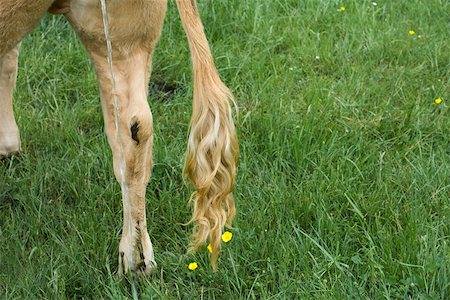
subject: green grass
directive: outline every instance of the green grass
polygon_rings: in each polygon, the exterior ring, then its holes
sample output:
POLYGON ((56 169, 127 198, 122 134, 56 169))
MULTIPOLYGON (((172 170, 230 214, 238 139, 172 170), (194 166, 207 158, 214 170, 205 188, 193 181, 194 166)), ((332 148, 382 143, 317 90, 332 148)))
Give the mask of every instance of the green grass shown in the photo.
MULTIPOLYGON (((450 85, 449 2, 444 0, 417 0, 371 1, 281 0, 223 1, 199 1, 203 20, 221 76, 236 94, 240 111, 236 119, 239 132, 241 154, 235 195, 238 209, 231 243, 225 244, 220 260, 220 272, 212 273, 206 249, 191 257, 183 258, 191 228, 182 225, 191 217, 187 202, 191 188, 184 183, 181 175, 190 114, 192 89, 188 47, 172 0, 170 4, 162 38, 155 52, 153 82, 164 82, 177 88, 168 96, 152 85, 149 98, 155 125, 154 170, 147 192, 148 229, 154 245, 158 268, 153 274, 137 283, 139 296, 146 299, 444 299, 450 297, 450 111, 450 85), (200 268, 189 272, 186 264, 196 260, 200 268), (433 103, 438 96, 445 100, 440 106, 433 103), (342 4, 347 8, 344 12, 337 12, 342 4)), ((110 150, 103 132, 103 123, 95 77, 88 56, 73 32, 62 17, 48 16, 22 44, 18 82, 15 94, 15 110, 22 137, 23 154, 0 163, 0 294, 7 299, 62 298, 131 298, 133 289, 126 280, 114 278, 122 218, 119 186, 114 179, 110 150)))

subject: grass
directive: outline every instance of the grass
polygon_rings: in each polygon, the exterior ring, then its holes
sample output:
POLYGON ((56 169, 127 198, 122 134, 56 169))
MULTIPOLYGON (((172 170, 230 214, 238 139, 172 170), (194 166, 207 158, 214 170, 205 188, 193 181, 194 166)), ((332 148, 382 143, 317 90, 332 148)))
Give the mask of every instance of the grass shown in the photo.
POLYGON ((241 150, 238 179, 235 194, 238 212, 233 230, 233 240, 225 245, 220 260, 220 272, 212 273, 206 248, 192 257, 184 258, 190 227, 182 226, 191 216, 187 204, 191 188, 183 183, 181 175, 190 114, 192 89, 188 48, 173 1, 170 1, 163 34, 155 54, 153 76, 149 99, 153 111, 155 128, 154 171, 147 192, 149 232, 155 248, 158 269, 150 276, 137 282, 114 278, 122 217, 119 187, 114 178, 110 150, 103 132, 103 123, 94 73, 86 52, 64 19, 58 16, 47 16, 22 44, 19 75, 15 96, 15 111, 22 136, 23 154, 0 163, 0 293, 5 299, 64 298, 127 298, 133 296, 133 290, 144 299, 444 299, 450 297, 450 207, 449 203, 450 171, 450 53, 448 15, 450 4, 445 0, 375 1, 330 1, 320 0, 200 1, 201 13, 220 73, 237 97, 240 111, 237 119, 241 150), (187 265, 194 260, 200 265, 196 271, 188 270, 187 265), (445 100, 439 106, 433 102, 439 97, 445 100), (169 86, 173 93, 164 93, 164 86, 169 86))

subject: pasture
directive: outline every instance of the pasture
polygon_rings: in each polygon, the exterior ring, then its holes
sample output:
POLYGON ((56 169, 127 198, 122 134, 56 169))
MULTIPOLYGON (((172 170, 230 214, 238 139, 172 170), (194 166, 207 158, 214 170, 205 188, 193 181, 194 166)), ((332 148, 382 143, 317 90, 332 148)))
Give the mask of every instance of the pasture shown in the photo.
POLYGON ((235 119, 239 134, 241 152, 235 196, 238 213, 232 228, 233 239, 224 245, 219 261, 219 272, 214 273, 209 265, 209 253, 206 248, 192 256, 184 256, 191 228, 183 225, 191 218, 188 199, 192 189, 182 178, 183 155, 186 148, 192 96, 191 66, 187 43, 174 3, 170 0, 162 37, 155 52, 149 99, 153 114, 155 131, 153 175, 147 189, 148 227, 158 266, 153 274, 137 282, 115 277, 118 245, 122 226, 122 209, 119 186, 113 175, 111 152, 103 131, 103 122, 95 76, 87 53, 63 17, 47 15, 22 44, 14 107, 22 139, 22 155, 0 161, 0 296, 5 299, 126 298, 137 296, 147 299, 447 299, 450 293, 450 83, 449 2, 444 0, 342 1, 310 0, 229 0, 225 1, 197 1, 220 75, 236 96, 239 112, 235 119), (187 266, 195 261, 199 267, 191 272, 187 266))

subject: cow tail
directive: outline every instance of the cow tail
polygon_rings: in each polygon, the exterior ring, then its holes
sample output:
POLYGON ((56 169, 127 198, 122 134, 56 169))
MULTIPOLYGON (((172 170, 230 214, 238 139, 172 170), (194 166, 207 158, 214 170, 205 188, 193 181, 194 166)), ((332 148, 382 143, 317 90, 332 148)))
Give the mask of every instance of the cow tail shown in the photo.
POLYGON ((193 204, 193 213, 190 223, 194 224, 193 232, 191 238, 190 250, 198 250, 209 239, 212 248, 211 261, 213 268, 217 270, 217 261, 221 246, 221 237, 224 226, 230 226, 236 211, 232 192, 234 188, 237 162, 239 152, 236 132, 232 117, 231 103, 234 103, 233 95, 221 80, 214 63, 197 8, 195 0, 176 0, 176 2, 182 23, 189 45, 193 68, 194 85, 193 108, 190 126, 190 132, 185 160, 184 173, 190 180, 196 189, 190 200, 193 204))

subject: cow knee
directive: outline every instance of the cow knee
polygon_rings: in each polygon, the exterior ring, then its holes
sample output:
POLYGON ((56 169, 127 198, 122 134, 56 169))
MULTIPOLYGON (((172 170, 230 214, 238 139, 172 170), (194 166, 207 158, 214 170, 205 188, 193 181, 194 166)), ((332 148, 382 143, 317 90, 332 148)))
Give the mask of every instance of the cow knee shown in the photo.
POLYGON ((1 59, 0 62, 0 69, 2 74, 2 78, 1 79, 8 83, 13 82, 16 80, 17 72, 17 57, 13 57, 12 55, 8 55, 3 58, 3 65, 1 59))
POLYGON ((153 131, 152 116, 149 110, 148 112, 133 116, 130 123, 130 134, 131 138, 136 145, 140 145, 145 143, 153 137, 153 131))
POLYGON ((8 62, 6 63, 5 63, 2 69, 2 72, 4 76, 5 81, 8 82, 15 81, 16 77, 17 65, 9 62, 8 62))

